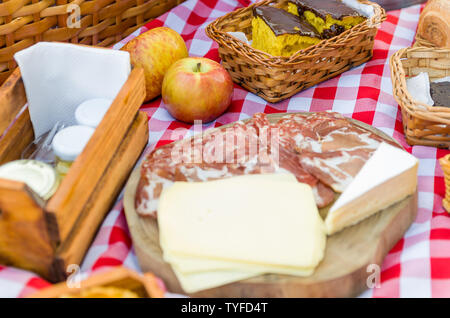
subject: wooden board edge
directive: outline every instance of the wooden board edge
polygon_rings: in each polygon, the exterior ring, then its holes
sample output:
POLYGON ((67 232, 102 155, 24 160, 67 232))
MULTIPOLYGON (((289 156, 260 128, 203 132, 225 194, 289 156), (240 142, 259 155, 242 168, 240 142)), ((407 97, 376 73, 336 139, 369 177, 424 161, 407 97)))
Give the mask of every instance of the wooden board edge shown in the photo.
MULTIPOLYGON (((136 218, 132 213, 136 213, 134 207, 134 196, 137 186, 140 173, 140 165, 134 169, 129 178, 125 187, 124 198, 123 197, 124 212, 127 222, 131 237, 132 237, 133 245, 138 261, 144 257, 145 251, 140 250, 140 246, 145 246, 146 242, 141 241, 141 237, 146 235, 136 235, 136 233, 146 233, 140 221, 140 217, 136 218)), ((165 269, 164 273, 154 271, 154 269, 150 269, 142 268, 145 271, 155 272, 160 279, 162 279, 168 290, 175 293, 184 293, 178 281, 176 285, 171 285, 169 277, 175 276, 175 275, 170 266, 162 266, 166 263, 162 263, 157 267, 165 269)))

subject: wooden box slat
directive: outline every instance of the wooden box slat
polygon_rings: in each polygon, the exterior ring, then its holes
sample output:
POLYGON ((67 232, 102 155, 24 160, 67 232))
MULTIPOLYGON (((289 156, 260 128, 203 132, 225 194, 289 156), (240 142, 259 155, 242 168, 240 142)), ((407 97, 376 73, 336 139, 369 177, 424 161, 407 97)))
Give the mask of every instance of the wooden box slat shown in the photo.
POLYGON ((0 96, 3 96, 0 100, 0 135, 6 130, 17 115, 26 102, 25 92, 19 69, 17 68, 11 76, 10 80, 7 84, 0 87, 0 96))
POLYGON ((20 159, 22 152, 26 146, 30 144, 34 139, 34 134, 28 110, 25 110, 17 119, 13 126, 9 128, 3 137, 0 143, 0 165, 10 161, 20 159))
POLYGON ((51 264, 52 257, 54 249, 47 230, 45 214, 43 207, 44 203, 23 183, 2 179, 0 179, 0 263, 12 264, 25 269, 40 272, 46 272, 51 264))

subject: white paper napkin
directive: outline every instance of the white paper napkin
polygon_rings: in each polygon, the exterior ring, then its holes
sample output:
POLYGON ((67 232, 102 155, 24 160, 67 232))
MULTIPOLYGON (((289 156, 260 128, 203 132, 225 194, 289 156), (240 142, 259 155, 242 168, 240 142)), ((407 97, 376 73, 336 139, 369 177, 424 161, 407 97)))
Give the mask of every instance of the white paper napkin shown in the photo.
POLYGON ((86 100, 96 98, 105 98, 114 99, 127 79, 131 70, 129 53, 124 51, 87 47, 64 43, 40 42, 15 54, 14 56, 20 68, 26 92, 31 120, 36 138, 48 131, 59 121, 69 125, 75 124, 75 110, 77 106, 86 100))

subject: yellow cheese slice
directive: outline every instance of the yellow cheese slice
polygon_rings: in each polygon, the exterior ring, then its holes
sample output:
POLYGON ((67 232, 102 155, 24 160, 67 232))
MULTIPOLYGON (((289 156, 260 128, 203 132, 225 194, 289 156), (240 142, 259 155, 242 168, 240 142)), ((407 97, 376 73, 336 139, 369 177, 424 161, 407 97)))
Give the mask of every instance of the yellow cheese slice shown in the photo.
POLYGON ((294 182, 280 182, 280 174, 268 174, 264 175, 250 175, 199 183, 176 182, 172 187, 162 192, 158 208, 158 220, 161 246, 165 256, 173 266, 180 280, 187 277, 181 270, 193 273, 191 277, 204 277, 199 275, 216 273, 211 265, 219 265, 215 269, 225 269, 229 264, 235 273, 248 272, 252 264, 256 264, 252 272, 270 272, 275 268, 286 268, 300 271, 307 268, 310 275, 310 269, 315 268, 323 257, 326 237, 323 222, 318 212, 310 185, 294 182), (214 264, 192 263, 196 258, 214 260, 214 264), (184 261, 172 256, 181 254, 191 259, 184 261), (215 260, 229 262, 219 264, 215 260))
POLYGON ((224 285, 238 281, 261 275, 262 273, 255 272, 235 271, 234 270, 230 271, 201 272, 189 274, 185 274, 177 270, 176 267, 172 267, 173 270, 184 291, 187 293, 194 293, 199 291, 216 287, 224 285))
POLYGON ((411 155, 405 151, 386 143, 382 143, 363 167, 338 199, 330 209, 325 221, 327 232, 330 235, 340 231, 344 228, 355 224, 377 212, 384 209, 414 193, 417 186, 417 179, 418 159, 411 155))
POLYGON ((315 267, 301 267, 275 266, 253 263, 211 259, 166 253, 164 256, 164 260, 174 265, 180 273, 187 274, 192 274, 204 272, 237 271, 255 271, 259 273, 267 273, 300 276, 310 276, 314 271, 315 267))

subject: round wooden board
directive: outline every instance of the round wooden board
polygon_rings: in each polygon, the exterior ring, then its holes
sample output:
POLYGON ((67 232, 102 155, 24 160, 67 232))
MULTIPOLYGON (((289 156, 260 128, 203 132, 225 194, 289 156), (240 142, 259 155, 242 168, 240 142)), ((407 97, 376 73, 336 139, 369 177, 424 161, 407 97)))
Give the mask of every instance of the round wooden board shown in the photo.
MULTIPOLYGON (((415 219, 417 212, 417 193, 407 198, 353 226, 347 228, 327 239, 325 254, 324 258, 315 271, 313 275, 308 277, 268 274, 188 295, 194 297, 355 297, 368 288, 367 281, 371 282, 375 270, 368 265, 375 264, 381 266, 383 259, 392 247, 398 242, 415 219)), ((170 292, 185 294, 169 264, 164 261, 159 243, 159 234, 156 220, 152 218, 139 216, 135 210, 134 203, 136 189, 140 176, 140 166, 134 170, 129 179, 125 189, 124 206, 126 217, 139 263, 143 271, 152 272, 163 280, 170 292)), ((382 132, 366 124, 353 120, 356 124, 372 131, 377 134, 392 139, 382 132)), ((284 114, 267 115, 271 122, 277 122, 284 114)), ((320 209, 321 217, 326 217, 327 209, 320 209)), ((300 113, 306 115, 309 113, 300 113)))

